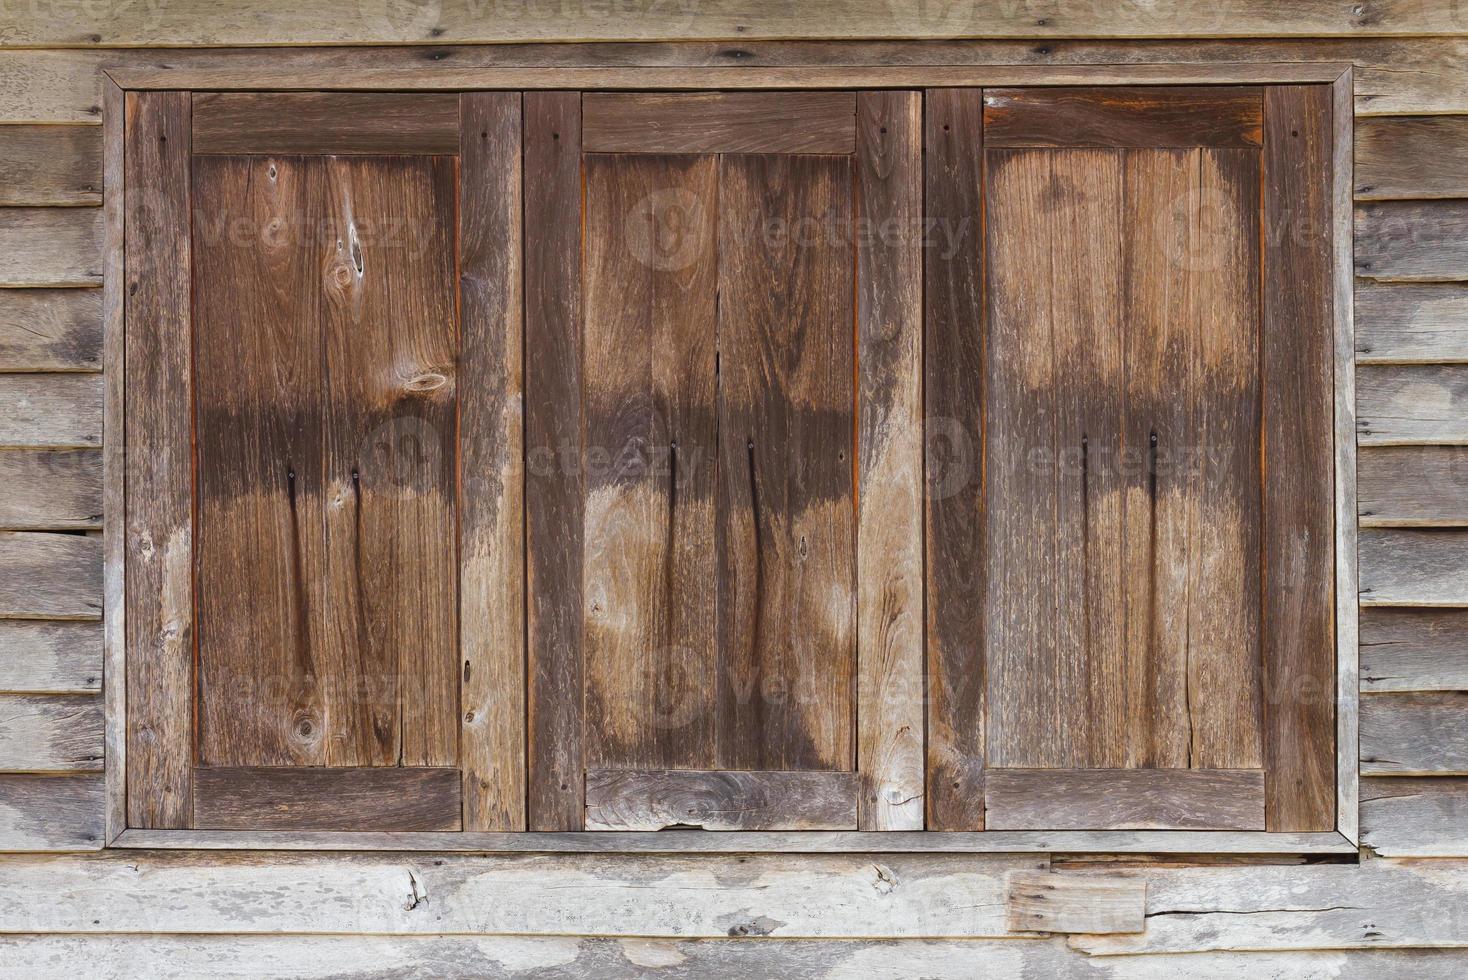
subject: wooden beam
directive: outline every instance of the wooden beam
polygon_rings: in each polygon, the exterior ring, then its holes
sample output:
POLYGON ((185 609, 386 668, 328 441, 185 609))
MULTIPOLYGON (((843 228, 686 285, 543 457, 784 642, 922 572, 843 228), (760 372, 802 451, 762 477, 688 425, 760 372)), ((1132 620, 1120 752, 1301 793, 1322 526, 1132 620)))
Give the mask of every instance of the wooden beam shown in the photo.
POLYGON ((1152 769, 989 769, 986 778, 986 826, 992 830, 1021 830, 1045 827, 1060 830, 1265 830, 1265 773, 1257 770, 1152 769))
POLYGON ((1120 87, 1019 89, 989 88, 983 93, 985 142, 988 147, 1066 147, 1089 146, 1118 147, 1259 147, 1262 143, 1263 111, 1261 89, 1250 87, 1203 88, 1120 87))
POLYGON ((1145 930, 1146 880, 1138 875, 1084 876, 1029 871, 1010 873, 1006 878, 1008 923, 1015 932, 1077 933, 1137 933, 1145 930))
POLYGON ((457 154, 460 148, 459 96, 449 93, 438 95, 394 94, 270 93, 195 94, 192 113, 192 151, 197 154, 457 154))
POLYGON ((585 152, 618 153, 852 153, 855 148, 856 96, 848 92, 780 93, 653 93, 588 93, 583 100, 585 152))
POLYGON ((297 768, 199 768, 193 772, 193 824, 199 830, 382 831, 456 831, 462 828, 461 774, 457 768, 337 768, 301 767, 297 768))
POLYGON ((698 827, 710 831, 796 831, 857 829, 858 775, 850 772, 746 771, 671 771, 589 770, 586 781, 587 831, 657 831, 672 828, 698 827))

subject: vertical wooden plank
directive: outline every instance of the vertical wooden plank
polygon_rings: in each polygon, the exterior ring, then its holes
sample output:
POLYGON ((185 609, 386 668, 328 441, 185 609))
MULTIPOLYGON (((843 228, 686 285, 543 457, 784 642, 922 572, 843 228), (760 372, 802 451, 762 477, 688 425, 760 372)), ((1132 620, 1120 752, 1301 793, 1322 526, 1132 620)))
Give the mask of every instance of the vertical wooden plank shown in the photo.
POLYGON ((857 97, 856 206, 866 230, 857 241, 858 448, 857 584, 859 830, 921 830, 924 825, 923 534, 921 253, 922 165, 921 97, 918 92, 859 92, 857 97))
POLYGON ((464 829, 468 831, 520 831, 525 829, 525 686, 523 470, 523 403, 521 134, 521 95, 513 92, 480 92, 461 96, 459 293, 461 322, 458 456, 459 480, 460 750, 464 829))
POLYGON ((584 549, 586 764, 589 769, 708 769, 714 765, 714 663, 716 575, 713 497, 717 451, 716 409, 717 157, 600 155, 586 156, 585 319, 583 410, 586 438, 586 496, 584 549))
POLYGON ((984 616, 983 497, 980 479, 983 387, 982 91, 977 89, 929 89, 925 94, 925 184, 926 204, 924 352, 925 403, 927 668, 928 674, 926 821, 930 831, 983 830, 983 803, 986 666, 983 657, 984 616))
POLYGON ((126 548, 125 357, 125 99, 124 92, 102 72, 104 142, 103 146, 105 239, 103 301, 104 430, 102 452, 103 482, 103 697, 105 708, 105 806, 103 844, 110 844, 127 826, 126 623, 126 548))
POLYGON ((720 422, 719 769, 849 769, 853 763, 852 703, 855 633, 853 311, 851 164, 849 157, 723 156, 720 177, 720 422))
POLYGON ((327 157, 322 171, 325 243, 320 295, 326 403, 324 423, 327 581, 330 595, 323 650, 328 719, 327 762, 337 766, 454 766, 458 760, 457 580, 455 519, 456 379, 456 160, 451 157, 327 157))
POLYGON ((298 158, 200 157, 193 163, 193 199, 199 214, 193 242, 196 502, 195 582, 198 605, 197 749, 199 765, 324 765, 329 718, 322 688, 333 682, 321 660, 325 571, 323 541, 321 322, 315 302, 324 253, 319 241, 306 240, 302 230, 320 227, 319 163, 298 158))
POLYGON ((537 92, 524 95, 525 244, 526 534, 527 565, 529 828, 534 831, 577 831, 584 823, 584 771, 582 717, 582 509, 584 497, 581 469, 581 221, 582 203, 580 95, 574 92, 537 92))
POLYGON ((1332 94, 1326 86, 1268 87, 1265 97, 1264 201, 1265 276, 1261 359, 1264 439, 1262 638, 1265 673, 1265 743, 1268 830, 1275 831, 1324 831, 1335 823, 1335 672, 1333 499, 1326 489, 1332 485, 1334 419, 1332 337, 1335 330, 1331 246, 1332 154, 1332 94))
POLYGON ((191 819, 193 613, 191 597, 190 370, 189 95, 178 92, 151 92, 126 95, 125 173, 131 205, 126 216, 126 443, 135 449, 127 455, 126 574, 127 597, 128 825, 142 828, 186 828, 191 819))

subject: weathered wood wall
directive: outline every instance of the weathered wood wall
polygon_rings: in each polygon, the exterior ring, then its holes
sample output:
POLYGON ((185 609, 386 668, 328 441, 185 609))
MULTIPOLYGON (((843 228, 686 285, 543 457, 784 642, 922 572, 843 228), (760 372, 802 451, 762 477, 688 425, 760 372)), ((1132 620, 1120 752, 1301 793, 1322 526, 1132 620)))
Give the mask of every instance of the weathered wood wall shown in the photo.
POLYGON ((431 975, 927 975, 1163 976, 1458 976, 1468 941, 1468 843, 1468 163, 1468 6, 1453 0, 1132 2, 889 3, 884 0, 650 0, 628 4, 493 3, 488 0, 361 0, 349 18, 332 9, 277 0, 177 0, 171 3, 0 3, 0 569, 0 851, 80 852, 102 845, 101 484, 102 66, 253 67, 271 57, 249 45, 363 45, 292 49, 292 68, 592 64, 765 66, 816 63, 1085 65, 1130 63, 1330 61, 1356 64, 1356 239, 1362 602, 1362 866, 1104 863, 1032 857, 679 857, 132 854, 4 856, 0 911, 0 972, 35 977, 97 975, 336 975, 394 970, 431 975), (1145 931, 1058 939, 1015 933, 1003 914, 1009 876, 1048 869, 1057 886, 1022 892, 1031 917, 1035 895, 1054 895, 1051 925, 1099 933, 1118 926, 1089 878, 1145 880, 1145 931), (786 39, 818 33, 831 38, 934 38, 922 45, 860 40, 822 49, 786 39), (638 39, 638 43, 567 48, 485 42, 638 39))

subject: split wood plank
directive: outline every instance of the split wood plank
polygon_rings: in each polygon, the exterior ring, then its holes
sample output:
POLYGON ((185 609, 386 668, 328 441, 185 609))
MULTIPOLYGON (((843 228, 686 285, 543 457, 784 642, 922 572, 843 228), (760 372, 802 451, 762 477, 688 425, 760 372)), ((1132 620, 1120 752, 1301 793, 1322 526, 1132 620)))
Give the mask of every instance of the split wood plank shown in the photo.
POLYGON ((595 154, 586 156, 584 388, 581 407, 586 428, 584 599, 587 769, 708 769, 716 766, 717 576, 714 503, 718 463, 717 401, 718 163, 716 156, 640 156, 595 154))
POLYGON ((1381 692, 1468 690, 1468 610, 1448 609, 1403 609, 1375 608, 1363 611, 1361 618, 1360 659, 1362 691, 1381 692))
POLYGON ((988 147, 1190 147, 1259 146, 1262 142, 1262 95, 1257 87, 1131 87, 1055 88, 989 88, 983 92, 985 140, 988 147))
POLYGON ((1360 597, 1362 606, 1468 606, 1468 532, 1454 530, 1393 529, 1367 529, 1360 535, 1360 597))
POLYGON ((57 852, 94 850, 103 846, 103 778, 97 775, 70 775, 0 774, 0 852, 57 852))
POLYGON ((0 374, 0 446, 42 448, 96 447, 102 444, 102 377, 94 374, 0 374))
POLYGON ((95 536, 78 534, 0 531, 0 566, 6 573, 0 580, 0 618, 94 620, 101 617, 102 607, 101 582, 101 541, 95 536))
POLYGON ((96 693, 102 690, 102 629, 99 623, 24 621, 0 621, 0 692, 67 694, 96 693))
POLYGON ((1007 876, 1007 912, 1010 928, 1017 932, 1078 933, 1141 933, 1145 928, 1146 883, 1144 878, 1120 875, 1109 878, 1038 872, 1014 872, 1007 876))
POLYGON ((1468 365, 1375 365, 1362 367, 1357 374, 1358 404, 1357 436, 1360 446, 1416 444, 1468 444, 1468 365))
POLYGON ((580 411, 582 314, 581 290, 571 285, 582 282, 580 213, 582 206, 581 113, 579 92, 527 93, 524 97, 525 244, 525 454, 528 674, 528 828, 539 832, 580 830, 584 819, 583 694, 583 595, 582 576, 584 479, 582 472, 583 437, 580 411))
POLYGON ((1357 364, 1460 362, 1468 361, 1468 285, 1452 283, 1416 284, 1379 283, 1361 279, 1355 289, 1357 364))
POLYGON ((102 142, 100 128, 89 126, 22 126, 5 126, 0 141, 0 206, 71 206, 100 204, 102 197, 102 142))
POLYGON ((923 633, 924 619, 922 226, 923 222, 922 97, 918 92, 870 91, 857 94, 856 212, 875 233, 860 239, 857 250, 856 364, 858 373, 857 548, 857 769, 861 777, 860 830, 922 830, 925 825, 925 694, 923 633))
POLYGON ((1044 827, 1059 830, 1155 829, 1166 830, 1265 830, 1265 774, 1259 770, 1170 769, 989 769, 986 780, 986 827, 992 830, 1015 830, 1044 827))
POLYGON ((0 287, 80 287, 101 285, 102 281, 104 227, 101 209, 89 207, 67 208, 0 207, 0 287))
POLYGON ((193 153, 198 154, 456 154, 460 149, 459 97, 455 94, 363 93, 315 93, 198 93, 193 96, 193 153))
POLYGON ((690 93, 591 93, 583 96, 584 150, 590 153, 798 153, 851 154, 856 148, 857 95, 851 92, 790 92, 768 93, 714 92, 690 93))
POLYGON ((720 158, 719 296, 720 378, 720 441, 717 548, 720 557, 719 600, 718 765, 720 769, 851 769, 854 759, 852 709, 856 632, 854 349, 852 162, 839 156, 727 155, 720 158), (809 234, 772 235, 768 228, 816 228, 809 234))
POLYGON ((87 371, 100 369, 102 360, 101 289, 17 289, 0 291, 0 370, 27 371, 87 371))
POLYGON ((524 531, 523 460, 523 371, 521 97, 514 93, 474 93, 461 96, 459 291, 460 313, 458 470, 459 548, 460 765, 463 773, 464 829, 474 831, 522 831, 526 829, 524 531))
POLYGON ((1361 800, 1362 843, 1383 858, 1468 857, 1468 839, 1461 830, 1468 822, 1468 779, 1435 777, 1427 778, 1369 778, 1362 781, 1361 800))
POLYGON ((188 825, 191 803, 194 612, 192 596, 191 402, 190 203, 189 97, 185 92, 127 94, 125 180, 129 196, 148 203, 131 208, 126 223, 126 415, 125 428, 127 501, 126 526, 128 826, 144 828, 176 828, 188 825))
POLYGON ((1360 524, 1364 527, 1444 527, 1468 525, 1468 446, 1384 446, 1364 449, 1360 454, 1357 472, 1360 524))
POLYGON ((1354 156, 1355 178, 1354 196, 1358 200, 1468 198, 1468 120, 1450 117, 1364 118, 1355 127, 1354 156))
POLYGON ((589 770, 587 774, 587 831, 657 831, 673 828, 697 827, 709 831, 800 831, 857 829, 859 778, 854 772, 742 771, 643 771, 589 770))
POLYGON ((1365 775, 1468 775, 1468 692, 1426 692, 1367 694, 1361 698, 1361 772, 1365 775))
POLYGON ((318 768, 196 768, 193 779, 194 826, 199 829, 397 831, 456 831, 461 829, 461 774, 456 768, 318 768))
POLYGON ((0 695, 0 771, 25 772, 101 772, 103 768, 103 711, 101 697, 90 695, 0 695))
POLYGON ((1274 831, 1324 831, 1335 826, 1336 761, 1333 495, 1321 490, 1334 485, 1333 309, 1332 182, 1333 129, 1331 91, 1323 86, 1283 86, 1266 88, 1263 227, 1270 231, 1265 237, 1261 366, 1263 379, 1262 624, 1267 829, 1274 831))
POLYGON ((5 486, 5 494, 0 499, 0 529, 53 530, 95 529, 102 527, 102 463, 100 451, 95 449, 75 450, 0 450, 0 486, 5 486))
POLYGON ((1357 275, 1367 279, 1402 282, 1460 281, 1468 278, 1468 201, 1445 201, 1365 203, 1356 208, 1354 266, 1357 275))

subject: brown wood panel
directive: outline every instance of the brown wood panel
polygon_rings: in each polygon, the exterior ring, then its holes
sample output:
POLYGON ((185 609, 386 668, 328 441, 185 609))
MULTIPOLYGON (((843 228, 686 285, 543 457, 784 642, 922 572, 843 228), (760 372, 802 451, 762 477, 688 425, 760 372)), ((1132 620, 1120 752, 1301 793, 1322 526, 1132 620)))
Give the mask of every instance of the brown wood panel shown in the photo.
POLYGON ((707 769, 715 766, 716 573, 714 496, 718 456, 717 409, 718 158, 711 156, 586 156, 585 315, 583 414, 586 428, 584 541, 586 766, 590 769, 707 769))
POLYGON ((922 331, 922 97, 918 92, 862 92, 857 95, 856 211, 875 232, 860 238, 857 254, 858 481, 857 514, 858 769, 861 775, 860 828, 864 830, 921 830, 924 826, 924 733, 923 592, 922 331))
POLYGON ((76 287, 97 286, 102 283, 104 226, 102 211, 97 208, 54 208, 0 207, 0 287, 76 287))
POLYGON ((102 465, 100 451, 95 449, 74 450, 0 450, 0 485, 6 488, 0 499, 0 528, 37 530, 52 529, 93 529, 102 527, 102 465))
POLYGON ((1264 158, 1264 267, 1261 357, 1263 416, 1262 638, 1265 685, 1265 741, 1269 831, 1322 831, 1335 825, 1335 664, 1333 580, 1333 434, 1331 177, 1332 111, 1328 87, 1291 86, 1267 88, 1264 158))
POLYGON ((201 765, 322 765, 327 760, 329 690, 345 679, 328 675, 324 540, 322 320, 317 303, 325 246, 316 233, 324 220, 320 162, 289 158, 207 157, 193 163, 193 200, 199 214, 194 233, 194 389, 196 489, 194 569, 198 626, 196 751, 201 765))
POLYGON ((582 596, 583 501, 581 401, 581 290, 580 221, 582 195, 580 95, 554 91, 524 95, 525 244, 525 479, 527 572, 529 829, 537 831, 580 830, 584 819, 582 596))
POLYGON ((100 128, 92 126, 7 126, 0 131, 4 138, 0 140, 0 206, 33 205, 54 206, 96 205, 102 202, 102 141, 100 128))
POLYGON ((321 651, 322 673, 338 687, 328 691, 326 758, 329 765, 448 766, 458 763, 459 689, 455 504, 457 431, 456 162, 448 157, 334 158, 323 161, 321 196, 327 253, 322 266, 321 308, 325 407, 323 430, 326 556, 325 577, 330 599, 321 651))
POLYGON ((464 829, 476 831, 525 830, 525 657, 523 463, 523 371, 521 101, 519 93, 475 93, 462 96, 459 292, 461 324, 458 407, 459 532, 460 760, 463 771, 464 829))
POLYGON ((1468 692, 1442 692, 1365 694, 1361 700, 1361 771, 1363 775, 1468 775, 1468 692))
POLYGON ((994 88, 984 90, 985 141, 988 147, 1045 146, 1165 147, 1230 146, 1259 146, 1262 141, 1262 90, 1251 87, 1168 87, 1028 88, 994 88))
POLYGON ((593 769, 587 772, 587 829, 594 831, 648 831, 694 827, 709 831, 814 830, 856 830, 859 786, 857 772, 733 771, 626 771, 593 769))
POLYGON ((93 289, 27 289, 0 291, 0 369, 30 371, 57 370, 98 370, 102 361, 102 291, 93 289))
POLYGON ((95 374, 0 374, 0 446, 45 448, 98 447, 102 440, 102 378, 95 374))
POLYGON ((853 763, 852 700, 855 637, 854 446, 853 284, 851 162, 839 156, 747 156, 720 158, 720 371, 719 588, 719 769, 849 769, 853 763))
POLYGON ((1357 200, 1456 198, 1468 196, 1468 120, 1458 117, 1389 117, 1361 119, 1354 124, 1354 195, 1357 200))
POLYGON ((456 831, 462 828, 460 771, 450 768, 199 768, 194 773, 194 822, 197 829, 296 831, 310 830, 367 831, 456 831))
POLYGON ((1367 203, 1356 207, 1354 263, 1356 274, 1363 278, 1403 282, 1460 281, 1468 279, 1468 200, 1367 203))
POLYGON ((129 197, 149 204, 132 208, 126 224, 126 444, 135 450, 127 455, 126 572, 128 826, 145 828, 180 828, 190 823, 191 802, 194 615, 191 593, 191 530, 190 303, 189 96, 181 92, 127 94, 125 178, 129 197))
POLYGON ((793 153, 850 154, 856 147, 856 94, 851 92, 814 92, 587 93, 583 98, 585 152, 612 153, 793 153))
POLYGON ((1260 770, 1181 769, 989 769, 986 784, 986 824, 989 830, 1045 829, 1050 830, 1117 830, 1140 829, 1183 830, 1264 830, 1265 818, 1265 776, 1260 770))
POLYGON ((1468 609, 1407 609, 1375 608, 1363 610, 1360 623, 1360 665, 1362 690, 1379 692, 1449 690, 1468 690, 1468 609))
POLYGON ((1357 473, 1360 522, 1362 526, 1468 526, 1468 446, 1380 446, 1364 448, 1360 453, 1357 473))
POLYGON ((983 497, 980 479, 983 390, 982 96, 978 89, 929 89, 925 94, 925 174, 926 218, 932 231, 924 249, 924 337, 926 513, 926 572, 928 700, 926 742, 926 826, 935 831, 982 830, 986 676, 983 655, 984 616, 983 497))
POLYGON ((35 619, 98 619, 102 615, 101 550, 99 539, 93 535, 0 531, 0 566, 8 572, 0 581, 0 618, 35 619))
POLYGON ((264 92, 197 93, 193 97, 193 152, 197 154, 456 154, 460 147, 459 96, 454 93, 354 93, 332 92, 292 93, 264 92))

